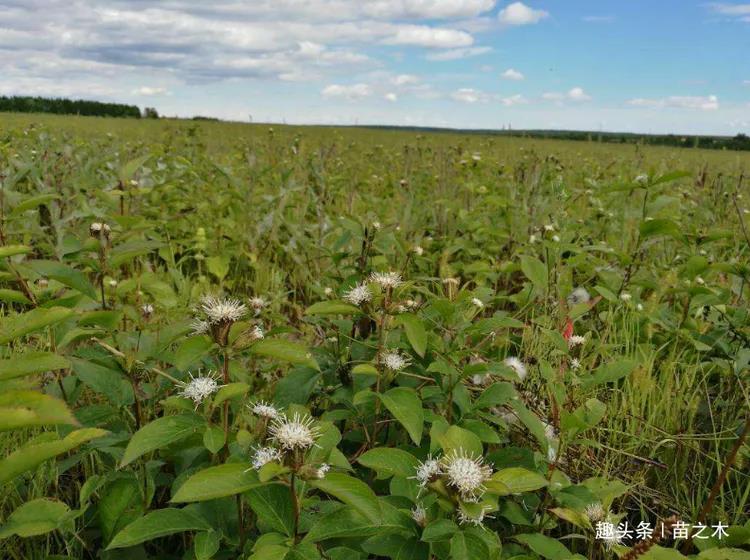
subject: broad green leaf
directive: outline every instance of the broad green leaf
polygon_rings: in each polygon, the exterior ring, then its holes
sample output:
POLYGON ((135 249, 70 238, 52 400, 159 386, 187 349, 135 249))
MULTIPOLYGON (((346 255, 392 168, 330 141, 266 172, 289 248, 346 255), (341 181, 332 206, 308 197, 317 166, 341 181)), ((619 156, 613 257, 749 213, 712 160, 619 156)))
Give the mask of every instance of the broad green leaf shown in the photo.
POLYGON ((523 255, 520 257, 521 265, 521 269, 526 277, 530 280, 536 289, 542 293, 546 292, 548 283, 548 273, 547 266, 537 258, 532 256, 523 255))
POLYGON ((17 290, 10 289, 0 288, 0 301, 8 303, 15 303, 25 305, 29 305, 32 303, 24 293, 17 290))
POLYGON ((360 456, 357 460, 360 464, 388 476, 399 476, 404 478, 408 478, 414 476, 419 463, 418 459, 408 452, 400 449, 383 447, 369 450, 360 456))
POLYGON ((459 529, 456 523, 448 519, 439 519, 432 522, 425 527, 422 533, 422 540, 426 542, 436 542, 449 540, 459 529))
POLYGON ((452 537, 450 541, 450 556, 451 560, 472 560, 485 559, 489 557, 489 549, 485 542, 473 534, 463 531, 458 531, 452 537))
POLYGON ((473 456, 479 456, 483 455, 483 446, 479 437, 472 432, 457 426, 451 426, 438 438, 445 455, 454 452, 464 452, 473 456))
POLYGON ((373 522, 378 522, 382 515, 380 505, 372 489, 362 481, 345 474, 330 472, 324 479, 309 481, 309 485, 335 497, 344 503, 353 507, 373 522))
POLYGON ((245 494, 251 507, 262 521, 266 523, 275 530, 292 537, 294 529, 294 518, 289 487, 276 483, 250 489, 245 494))
POLYGON ((263 485, 259 480, 256 473, 245 463, 230 463, 204 469, 190 476, 178 489, 170 501, 177 503, 190 502, 199 502, 233 495, 245 492, 253 488, 263 485))
POLYGON ((58 261, 44 260, 35 260, 24 263, 37 273, 43 276, 57 281, 71 288, 92 299, 97 300, 98 296, 97 292, 84 273, 58 261))
POLYGON ((214 256, 208 257, 205 261, 207 270, 216 277, 220 281, 225 278, 229 271, 230 257, 226 255, 221 255, 219 256, 214 256))
POLYGON ((349 506, 338 509, 320 518, 312 527, 303 541, 316 542, 336 538, 365 538, 375 535, 383 535, 395 532, 408 532, 412 530, 413 522, 407 514, 396 511, 389 512, 389 506, 381 504, 384 515, 378 520, 371 520, 354 508, 349 506))
POLYGON ((673 221, 668 219, 653 219, 641 223, 639 228, 641 237, 645 239, 650 237, 659 236, 668 236, 676 239, 680 239, 684 236, 679 225, 673 221))
POLYGON ((406 429, 408 434, 415 444, 419 445, 422 436, 424 421, 424 414, 421 400, 414 389, 403 387, 395 387, 379 395, 380 399, 388 410, 406 429))
POLYGON ((63 424, 77 425, 78 422, 64 402, 48 395, 32 391, 0 391, 0 431, 5 431, 23 427, 63 424))
POLYGON ((582 380, 582 384, 585 389, 597 385, 616 381, 630 374, 635 368, 637 364, 635 361, 628 359, 624 359, 601 365, 593 373, 588 376, 584 376, 582 380))
POLYGON ((213 345, 213 343, 208 336, 202 335, 187 338, 178 348, 175 353, 173 361, 175 367, 179 370, 185 371, 192 365, 197 363, 208 354, 213 345))
MULTIPOLYGON (((155 241, 132 240, 115 246, 111 251, 109 257, 109 265, 112 267, 118 267, 129 262, 139 256, 146 255, 158 249, 164 245, 163 242, 155 241)), ((150 294, 148 277, 144 280, 141 280, 141 287, 150 294)), ((118 286, 118 293, 123 289, 128 289, 129 285, 124 282, 118 286)))
POLYGON ((23 376, 51 371, 70 367, 69 361, 65 358, 56 354, 48 352, 28 352, 8 359, 0 360, 0 380, 5 380, 23 376))
POLYGON ((134 401, 134 395, 132 386, 123 373, 89 361, 78 358, 71 358, 71 362, 73 370, 77 377, 88 387, 94 391, 104 395, 114 404, 120 406, 131 405, 134 401))
POLYGON ((361 312, 357 306, 338 300, 329 300, 327 301, 317 302, 306 309, 304 314, 311 315, 353 315, 361 312))
POLYGON ((195 514, 184 509, 166 508, 153 511, 127 525, 116 535, 108 545, 107 550, 129 547, 164 536, 187 531, 206 531, 212 529, 206 522, 195 514))
POLYGON ((32 248, 28 246, 24 245, 7 245, 0 247, 0 258, 8 257, 20 254, 26 254, 32 252, 32 248))
POLYGON ((132 159, 123 164, 119 171, 118 176, 121 183, 125 189, 129 188, 128 184, 135 174, 152 156, 150 153, 132 159))
POLYGON ((209 530, 210 531, 200 532, 195 535, 194 542, 194 547, 196 560, 210 560, 219 550, 221 543, 221 536, 217 531, 209 530))
POLYGON ((214 397, 214 407, 226 401, 246 394, 250 388, 246 383, 240 382, 233 382, 221 387, 214 397))
POLYGON ((71 309, 60 307, 51 307, 49 308, 37 308, 23 314, 18 315, 6 316, 0 320, 0 344, 4 344, 28 334, 38 331, 62 321, 69 317, 74 313, 71 309))
POLYGON ((223 448, 225 443, 225 437, 223 429, 218 426, 208 426, 204 432, 203 437, 204 446, 205 446, 207 450, 214 454, 223 448))
POLYGON ((474 409, 484 409, 504 405, 516 396, 516 392, 514 387, 511 383, 505 382, 496 382, 486 389, 482 391, 474 403, 474 409))
POLYGON ((529 547, 532 551, 549 560, 568 560, 574 555, 562 544, 556 539, 537 533, 528 533, 515 536, 515 540, 529 547))
POLYGON ((403 325, 408 340, 414 350, 420 357, 424 357, 427 345, 427 332, 421 319, 413 314, 405 313, 398 316, 398 320, 403 325))
POLYGON ((145 425, 132 436, 124 452, 120 465, 122 468, 142 455, 182 440, 204 429, 205 425, 205 419, 197 415, 191 414, 178 415, 161 417, 145 425))
POLYGON ((56 194, 42 194, 27 198, 13 208, 11 212, 11 216, 17 216, 28 210, 30 210, 59 198, 61 197, 56 194))
POLYGON ((0 485, 27 471, 32 470, 42 463, 56 456, 71 450, 88 441, 107 434, 105 430, 94 428, 84 428, 72 432, 62 439, 54 441, 49 441, 25 446, 12 453, 0 461, 0 485))
POLYGON ((290 363, 305 365, 311 368, 318 370, 320 368, 307 347, 295 342, 283 339, 275 338, 266 338, 253 345, 250 349, 252 353, 290 363))
POLYGON ((511 494, 515 494, 532 491, 547 486, 548 482, 542 475, 524 468, 518 467, 511 467, 496 472, 485 484, 489 493, 503 496, 511 494))
POLYGON ((66 504, 49 498, 41 498, 24 503, 11 513, 4 525, 0 526, 0 541, 14 535, 24 538, 45 534, 58 528, 60 524, 70 510, 66 504))

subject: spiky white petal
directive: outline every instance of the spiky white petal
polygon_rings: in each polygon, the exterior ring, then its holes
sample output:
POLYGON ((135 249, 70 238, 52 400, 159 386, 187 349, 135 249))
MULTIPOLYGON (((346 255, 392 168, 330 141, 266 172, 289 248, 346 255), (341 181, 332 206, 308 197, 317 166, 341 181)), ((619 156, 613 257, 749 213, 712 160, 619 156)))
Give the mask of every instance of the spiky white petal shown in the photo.
POLYGON ((389 352, 384 352, 381 356, 381 361, 386 368, 391 371, 400 371, 410 364, 410 358, 396 351, 391 351, 389 352))
POLYGON ((426 525, 427 515, 425 508, 420 505, 416 505, 411 511, 411 517, 418 525, 422 526, 426 525))
POLYGON ((491 518, 493 517, 486 514, 492 509, 486 506, 480 509, 479 513, 475 516, 468 513, 464 511, 464 509, 459 508, 458 515, 459 523, 463 525, 468 524, 476 526, 481 526, 485 518, 491 518))
POLYGON ((279 461, 281 458, 281 453, 276 448, 270 447, 260 447, 256 449, 252 459, 252 469, 258 470, 266 464, 275 461, 279 461))
POLYGON ((480 309, 484 307, 484 304, 481 299, 474 297, 471 301, 473 305, 480 309))
POLYGON ((194 377, 191 373, 189 382, 179 382, 182 389, 179 394, 192 400, 197 407, 202 401, 213 394, 221 387, 216 380, 214 372, 210 372, 206 375, 201 375, 194 377))
POLYGON ((346 292, 344 294, 343 298, 350 303, 354 305, 359 306, 371 300, 372 294, 368 286, 365 283, 356 285, 346 292))
POLYGON ((370 276, 370 281, 378 284, 383 288, 388 289, 392 289, 397 287, 403 283, 401 275, 397 272, 390 271, 386 272, 373 272, 370 276))
POLYGON ((319 433, 318 428, 313 426, 315 420, 309 416, 297 413, 290 419, 284 414, 272 420, 269 430, 272 440, 276 442, 282 449, 290 451, 307 449, 314 445, 319 433))
POLYGON ((581 365, 580 360, 576 358, 572 358, 570 362, 570 367, 575 370, 579 369, 581 365))
POLYGON ((583 345, 586 341, 586 337, 585 336, 577 335, 573 335, 569 337, 568 344, 571 349, 572 348, 579 345, 583 345))
POLYGON ((249 304, 254 310, 258 311, 262 309, 268 305, 266 301, 263 297, 257 296, 249 299, 249 304))
POLYGON ((628 302, 632 299, 632 295, 630 293, 624 292, 620 294, 620 299, 624 302, 628 302))
POLYGON ((585 514, 592 523, 592 524, 600 521, 604 520, 607 515, 607 511, 606 511, 601 503, 596 502, 587 505, 584 510, 585 514))
POLYGON ((527 369, 525 364, 517 357, 510 356, 505 359, 503 363, 508 367, 514 371, 518 377, 521 382, 526 378, 527 374, 527 369))
POLYGON ((250 339, 254 341, 260 340, 264 339, 264 333, 262 329, 259 325, 256 325, 251 329, 250 334, 250 339))
POLYGON ((210 325, 208 321, 200 319, 195 319, 190 325, 191 332, 195 335, 205 334, 210 330, 210 325))
POLYGON ((235 322, 242 318, 247 312, 247 307, 237 299, 231 298, 227 298, 221 299, 211 295, 207 295, 202 298, 200 304, 201 308, 210 324, 229 323, 235 322))
POLYGON ((431 481, 438 477, 442 472, 442 467, 439 459, 434 458, 430 455, 428 455, 427 459, 419 464, 417 467, 415 476, 410 478, 416 479, 420 487, 424 487, 431 481))
POLYGON ((261 400, 249 406, 253 414, 263 418, 272 419, 278 418, 281 414, 281 413, 276 407, 269 403, 261 400))
POLYGON ((466 453, 462 448, 444 457, 441 461, 441 465, 449 486, 455 488, 462 500, 469 502, 475 502, 482 496, 485 490, 484 483, 492 476, 492 467, 483 463, 483 458, 466 453))
POLYGON ((316 472, 316 477, 319 479, 324 479, 327 474, 330 471, 330 467, 331 468, 329 464, 323 463, 318 468, 316 472))

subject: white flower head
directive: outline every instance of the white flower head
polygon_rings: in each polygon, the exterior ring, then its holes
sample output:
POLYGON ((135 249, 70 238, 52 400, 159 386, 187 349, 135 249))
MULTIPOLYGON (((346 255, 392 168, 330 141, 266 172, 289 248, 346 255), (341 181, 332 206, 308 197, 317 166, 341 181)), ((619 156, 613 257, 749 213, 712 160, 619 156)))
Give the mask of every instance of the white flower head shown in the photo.
POLYGON ((310 448, 315 444, 315 440, 320 436, 319 429, 313 425, 315 421, 312 417, 295 413, 293 417, 289 419, 285 414, 273 419, 269 428, 269 432, 272 440, 276 442, 281 448, 288 451, 303 450, 310 448))
POLYGON ((589 293, 586 289, 582 287, 578 287, 572 292, 568 295, 567 300, 568 305, 574 305, 583 303, 587 303, 590 301, 591 297, 589 293))
POLYGON ((568 344, 570 348, 572 348, 576 346, 585 344, 586 340, 586 336, 576 335, 571 335, 568 341, 568 344))
POLYGON ((518 377, 521 382, 526 378, 527 374, 527 369, 525 364, 518 358, 513 356, 510 356, 505 359, 503 363, 508 367, 514 371, 518 377))
POLYGON ((620 294, 620 299, 624 302, 628 302, 632 299, 632 295, 631 294, 627 292, 624 292, 620 294))
POLYGON ((371 282, 379 284, 383 289, 393 289, 399 286, 403 283, 402 277, 399 273, 392 271, 386 272, 372 272, 369 278, 371 282))
POLYGON ((548 232, 551 232, 555 230, 555 228, 553 224, 545 224, 544 226, 544 230, 548 232))
POLYGON ((141 308, 141 312, 144 317, 148 317, 152 315, 154 312, 154 306, 151 304, 144 304, 141 308))
POLYGON ((343 298, 350 303, 354 305, 359 306, 371 300, 372 294, 367 284, 362 283, 356 285, 346 292, 344 294, 343 298))
POLYGON ((249 334, 249 338, 253 341, 261 340, 264 339, 264 333, 262 329, 259 325, 254 325, 249 334))
POLYGON ((415 476, 410 478, 416 479, 420 487, 426 487, 428 483, 434 480, 442 474, 442 467, 439 459, 434 458, 430 455, 428 455, 427 459, 419 464, 417 467, 415 476))
POLYGON ((418 525, 423 526, 426 524, 427 518, 427 513, 424 507, 420 505, 416 505, 411 511, 411 517, 418 525))
POLYGON ((195 335, 205 334, 209 331, 210 327, 209 322, 206 320, 199 319, 195 319, 190 325, 191 332, 195 335))
POLYGON ((319 479, 324 479, 327 474, 330 470, 330 465, 326 463, 322 463, 318 468, 316 472, 316 477, 319 479))
POLYGON ((578 370, 581 366, 580 360, 576 358, 572 358, 570 362, 570 367, 574 370, 578 370))
POLYGON ((275 419, 279 417, 281 413, 277 408, 270 403, 261 400, 254 403, 248 406, 252 412, 254 414, 260 417, 268 419, 275 419))
POLYGON ((113 288, 117 286, 118 284, 117 280, 113 279, 111 279, 108 281, 108 285, 113 288))
POLYGON ((552 240, 555 242, 560 242, 561 240, 560 236, 556 234, 552 236, 552 240))
POLYGON ((249 303, 250 305, 257 314, 264 308, 268 305, 267 301, 262 297, 256 296, 249 299, 249 303))
POLYGON ((492 509, 488 506, 483 506, 475 516, 467 512, 463 508, 459 508, 458 515, 458 519, 460 524, 465 525, 467 524, 477 526, 481 526, 485 518, 491 518, 493 517, 486 514, 492 509))
POLYGON ((417 256, 421 256, 424 254, 424 250, 421 246, 417 245, 413 247, 412 250, 417 256))
POLYGON ((229 298, 221 299, 212 295, 208 295, 201 298, 200 306, 210 324, 234 323, 240 319, 246 314, 247 310, 246 306, 237 299, 229 298))
POLYGON ((325 287, 324 290, 324 294, 327 296, 331 296, 333 293, 333 289, 330 287, 325 287))
POLYGON ((179 394, 192 400, 196 407, 204 400, 209 397, 219 389, 222 385, 218 384, 215 371, 207 374, 196 377, 189 373, 190 380, 186 382, 179 382, 182 389, 179 394))
POLYGON ((112 230, 108 224, 101 222, 92 222, 89 227, 90 236, 97 237, 101 235, 108 238, 112 230))
POLYGON ((383 365, 390 371, 399 371, 410 365, 410 360, 408 356, 402 354, 397 351, 389 351, 381 354, 380 359, 383 365))
POLYGON ((607 516, 607 512, 604 508, 600 502, 596 502, 587 505, 584 510, 584 513, 587 517, 591 523, 596 523, 604 520, 607 516))
POLYGON ((447 479, 448 485, 454 488, 465 502, 476 502, 484 493, 486 489, 484 484, 492 475, 492 467, 483 463, 483 459, 467 453, 462 449, 452 451, 441 460, 442 470, 447 479))
POLYGON ((529 238, 529 242, 530 244, 534 244, 537 240, 537 236, 533 234, 531 234, 529 238))
POLYGON ((478 386, 482 386, 489 385, 492 380, 492 376, 488 373, 481 373, 475 374, 471 377, 472 384, 478 386))
POLYGON ((270 447, 260 447, 256 449, 252 458, 252 469, 258 470, 268 463, 281 460, 281 453, 276 448, 270 447))
POLYGON ((372 224, 373 229, 377 231, 378 230, 380 230, 382 226, 380 222, 378 221, 374 221, 372 224))
POLYGON ((485 304, 483 303, 481 299, 474 297, 473 299, 472 297, 471 303, 478 308, 481 309, 483 308, 485 304))

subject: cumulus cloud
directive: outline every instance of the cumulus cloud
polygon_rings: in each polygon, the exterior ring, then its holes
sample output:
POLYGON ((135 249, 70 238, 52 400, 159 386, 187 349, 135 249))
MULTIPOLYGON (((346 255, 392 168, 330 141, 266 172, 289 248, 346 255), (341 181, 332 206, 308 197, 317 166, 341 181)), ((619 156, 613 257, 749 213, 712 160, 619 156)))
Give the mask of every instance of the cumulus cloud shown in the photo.
POLYGON ((549 12, 538 9, 534 9, 520 2, 513 2, 501 10, 498 14, 498 18, 501 24, 508 26, 518 26, 534 24, 549 16, 549 12))
POLYGON ((564 101, 581 102, 589 101, 593 98, 585 92, 583 88, 579 87, 574 87, 564 93, 562 92, 546 92, 542 94, 542 99, 559 103, 564 101))
POLYGON ((372 95, 372 89, 368 84, 362 83, 355 83, 357 84, 348 85, 332 84, 327 86, 321 91, 321 95, 326 98, 344 98, 350 100, 356 100, 372 95))
POLYGON ((480 102, 484 103, 490 100, 490 96, 484 92, 471 88, 461 88, 451 93, 451 98, 457 101, 465 103, 472 104, 480 102))
POLYGON ((628 101, 628 105, 639 107, 670 108, 689 109, 707 111, 711 111, 719 109, 719 101, 717 95, 710 95, 706 96, 671 96, 663 98, 635 98, 628 101))
POLYGON ((475 17, 493 8, 496 0, 376 0, 362 2, 362 11, 369 16, 388 19, 417 19, 421 18, 440 19, 467 18, 475 17))
POLYGON ((418 46, 432 48, 445 48, 470 46, 473 42, 473 38, 469 33, 459 30, 416 25, 399 25, 394 29, 394 33, 382 40, 385 44, 418 46))
POLYGON ((397 93, 389 92, 384 95, 384 99, 390 102, 396 102, 398 99, 397 93))
POLYGON ((528 104, 529 102, 525 97, 519 94, 517 94, 512 96, 501 98, 500 101, 503 105, 507 106, 511 106, 523 104, 528 104))
POLYGON ((477 47, 462 48, 445 50, 427 54, 426 59, 434 61, 449 61, 462 59, 486 54, 492 50, 490 47, 484 46, 475 46, 477 47))
POLYGON ((512 68, 509 68, 502 73, 501 76, 504 79, 514 81, 519 81, 524 80, 524 76, 521 72, 516 70, 512 68))
POLYGON ((144 96, 153 96, 164 95, 169 93, 167 89, 163 87, 158 87, 142 86, 137 88, 131 92, 135 95, 144 96))

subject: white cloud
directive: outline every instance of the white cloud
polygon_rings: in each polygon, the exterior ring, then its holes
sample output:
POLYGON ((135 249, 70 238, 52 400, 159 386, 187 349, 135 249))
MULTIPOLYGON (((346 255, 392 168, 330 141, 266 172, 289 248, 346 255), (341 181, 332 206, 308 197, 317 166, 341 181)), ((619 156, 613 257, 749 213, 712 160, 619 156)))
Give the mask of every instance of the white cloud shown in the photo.
POLYGON ((396 102, 398 99, 397 93, 389 92, 384 95, 384 99, 390 102, 396 102))
POLYGON ((498 18, 501 24, 509 26, 517 26, 535 24, 541 20, 549 16, 549 13, 543 10, 534 9, 520 2, 513 2, 503 9, 498 14, 498 18))
POLYGON ((542 99, 559 103, 566 101, 580 102, 589 101, 593 98, 585 92, 583 88, 579 87, 573 87, 567 93, 555 92, 547 92, 542 94, 542 99))
POLYGON ((455 91, 451 94, 451 98, 460 102, 472 104, 480 102, 487 102, 490 98, 490 96, 482 91, 471 88, 462 88, 455 91))
POLYGON ((476 47, 462 48, 446 50, 427 54, 426 59, 434 61, 448 61, 462 59, 481 55, 490 52, 492 49, 486 46, 478 46, 476 47))
POLYGON ((750 16, 750 3, 741 4, 712 3, 708 6, 715 12, 723 15, 736 16, 750 16))
POLYGON ((164 95, 169 93, 166 88, 160 87, 140 86, 142 87, 137 88, 131 92, 135 95, 146 96, 153 96, 164 95))
POLYGON ((638 98, 630 99, 627 103, 632 106, 641 107, 689 109, 707 111, 713 111, 719 109, 719 101, 717 95, 711 95, 707 96, 671 96, 663 98, 638 98))
POLYGON ((527 104, 530 102, 526 98, 519 94, 517 94, 512 96, 503 98, 500 100, 503 105, 507 106, 511 106, 523 104, 527 104))
POLYGON ((356 100, 372 95, 372 88, 367 84, 361 83, 350 85, 331 84, 327 86, 321 91, 321 95, 326 98, 344 98, 350 100, 356 100))
POLYGON ((495 0, 376 0, 361 2, 363 11, 366 15, 383 19, 404 19, 408 18, 415 19, 422 18, 435 19, 471 18, 492 9, 495 4, 495 0))
POLYGON ((524 80, 525 76, 521 72, 516 70, 512 68, 510 68, 501 73, 501 77, 507 80, 518 81, 524 80))
POLYGON ((418 46, 430 48, 449 48, 470 46, 473 42, 473 38, 469 33, 459 30, 444 28, 435 28, 427 26, 413 25, 401 25, 395 28, 395 33, 383 40, 384 44, 397 45, 401 45, 418 46))
POLYGON ((390 80, 393 85, 400 86, 405 86, 419 84, 420 80, 418 76, 409 74, 402 74, 393 76, 390 80))

